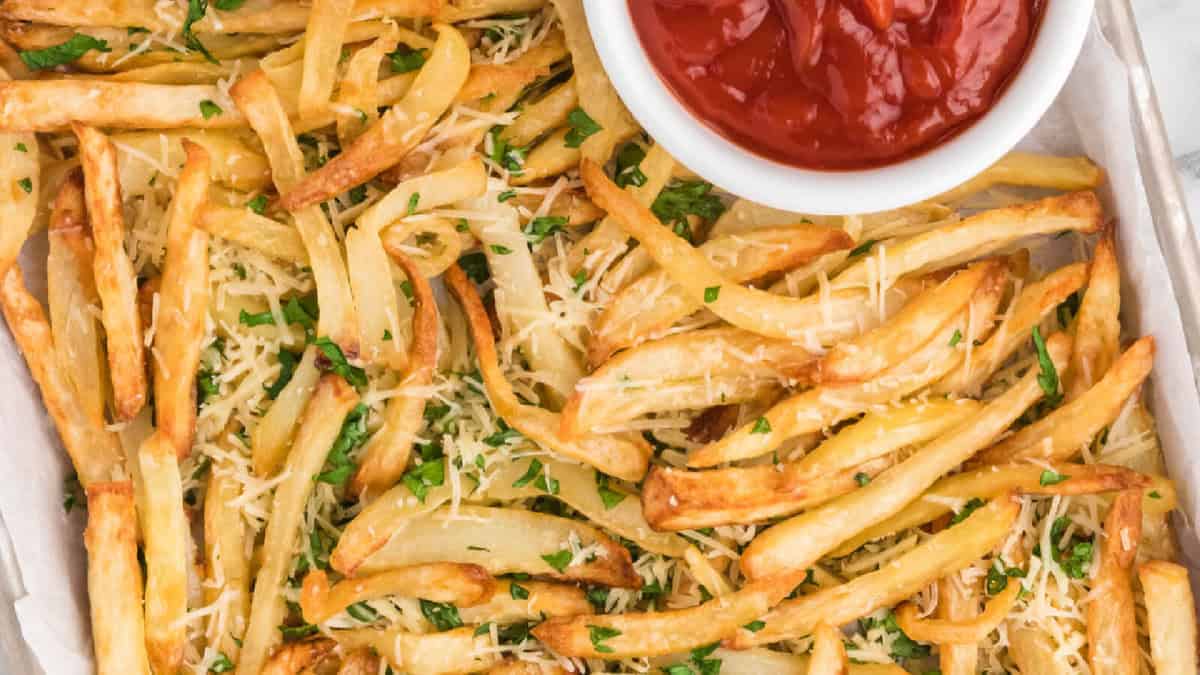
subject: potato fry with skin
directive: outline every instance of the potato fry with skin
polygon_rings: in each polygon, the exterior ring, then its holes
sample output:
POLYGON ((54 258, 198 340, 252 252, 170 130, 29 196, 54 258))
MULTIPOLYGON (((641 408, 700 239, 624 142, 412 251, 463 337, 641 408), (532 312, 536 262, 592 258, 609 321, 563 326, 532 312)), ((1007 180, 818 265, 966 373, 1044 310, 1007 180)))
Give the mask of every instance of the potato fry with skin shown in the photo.
POLYGON ((1002 495, 974 512, 963 521, 931 537, 878 571, 867 573, 848 582, 782 603, 762 618, 765 626, 757 632, 740 630, 726 642, 730 647, 742 649, 800 637, 809 633, 821 622, 840 625, 869 614, 879 608, 889 606, 914 594, 935 580, 969 565, 988 553, 1007 536, 1020 511, 1019 501, 1002 495))
POLYGON ((197 225, 211 235, 222 238, 272 257, 303 266, 308 264, 308 252, 299 231, 294 227, 255 213, 248 208, 230 207, 210 203, 205 208, 197 225))
POLYGON ((109 370, 113 388, 115 417, 120 421, 127 421, 133 418, 146 402, 147 390, 145 351, 142 339, 142 327, 136 308, 137 280, 124 246, 125 227, 114 145, 104 134, 92 127, 76 124, 74 130, 78 140, 85 178, 85 196, 96 248, 94 262, 95 281, 101 301, 101 317, 105 332, 109 370))
POLYGON ((491 325, 475 287, 456 264, 448 270, 444 280, 463 308, 468 320, 483 381, 492 404, 499 415, 511 426, 543 446, 570 459, 588 464, 605 473, 623 479, 637 481, 644 476, 648 463, 648 449, 635 441, 615 436, 586 436, 570 441, 559 439, 560 417, 550 411, 521 403, 514 393, 499 366, 491 325))
POLYGON ((326 573, 321 570, 310 571, 304 579, 300 595, 300 605, 306 622, 320 625, 354 603, 395 595, 424 598, 431 601, 453 604, 459 607, 474 606, 490 598, 494 589, 492 577, 479 565, 451 563, 431 563, 400 568, 372 575, 345 580, 331 586, 326 573))
POLYGON ((301 675, 322 661, 337 645, 336 641, 326 638, 315 638, 283 645, 273 653, 262 669, 259 675, 301 675))
POLYGON ((141 514, 146 570, 145 635, 150 661, 156 673, 177 673, 182 665, 187 634, 183 618, 187 611, 188 523, 183 507, 183 492, 177 457, 177 446, 169 434, 160 429, 142 444, 138 451, 141 481, 144 487, 145 508, 141 514))
MULTIPOLYGON (((318 331, 335 342, 349 358, 355 358, 359 350, 356 310, 350 288, 345 261, 330 224, 318 206, 294 211, 293 217, 307 250, 317 290, 320 313, 318 331)), ((282 110, 278 95, 261 70, 240 79, 229 92, 262 140, 270 162, 276 187, 282 191, 306 179, 302 154, 295 138, 295 134, 282 110)))
POLYGON ((83 181, 81 172, 73 172, 63 184, 55 201, 49 224, 49 252, 46 265, 48 310, 55 349, 58 355, 60 366, 73 383, 79 403, 97 428, 102 428, 105 423, 107 381, 104 362, 105 356, 99 320, 96 316, 100 301, 95 286, 93 270, 94 248, 85 210, 83 181))
POLYGON ((977 392, 987 380, 1021 345, 1025 344, 1033 327, 1039 325, 1042 319, 1087 282, 1087 266, 1081 262, 1059 268, 1040 281, 1025 287, 1013 301, 1005 316, 989 339, 972 350, 970 358, 933 388, 935 393, 951 393, 968 394, 977 392))
POLYGON ((1118 314, 1121 303, 1121 282, 1119 265, 1116 256, 1114 235, 1111 230, 1099 240, 1094 251, 1087 281, 1087 290, 1081 300, 1075 324, 1076 345, 1066 375, 1064 394, 1068 402, 1083 396, 1109 369, 1120 353, 1120 323, 1118 314))
POLYGON ((1197 672, 1197 634, 1195 606, 1186 568, 1166 561, 1155 560, 1141 564, 1136 571, 1144 593, 1149 633, 1150 649, 1155 672, 1161 675, 1183 675, 1197 672))
MULTIPOLYGON (((1030 406, 1037 402, 1044 394, 1034 369, 1009 390, 989 403, 978 413, 922 448, 895 467, 872 480, 868 485, 815 509, 777 525, 757 537, 744 551, 741 560, 741 568, 749 579, 761 579, 798 569, 803 570, 856 534, 900 512, 944 475, 966 461, 1001 434, 1030 406)), ((1070 349, 1070 338, 1058 332, 1047 341, 1047 349, 1056 366, 1065 365, 1070 349)))
POLYGON ((642 344, 609 360, 600 368, 578 382, 563 411, 560 435, 566 438, 604 426, 614 426, 647 412, 657 412, 743 402, 757 398, 759 391, 753 385, 785 382, 801 373, 815 358, 808 348, 791 342, 769 339, 735 328, 716 328, 685 333, 642 344), (723 378, 729 378, 733 386, 726 388, 713 385, 723 378))
POLYGON ((820 623, 813 632, 814 642, 807 675, 847 675, 849 668, 849 662, 843 642, 843 636, 837 629, 825 623, 820 623))
POLYGON ((897 364, 928 341, 946 324, 967 307, 976 292, 985 292, 1000 282, 999 277, 1005 273, 1000 261, 991 260, 978 263, 956 274, 941 284, 920 294, 878 327, 858 337, 837 344, 816 364, 814 381, 824 384, 841 384, 864 381, 897 364))
POLYGON ((340 154, 316 171, 284 190, 282 206, 290 211, 317 204, 366 181, 382 172, 416 147, 446 109, 466 80, 470 62, 469 50, 460 33, 448 24, 437 24, 439 37, 430 56, 403 100, 396 104, 340 154))
POLYGON ((389 399, 383 414, 383 425, 369 440, 360 457, 356 471, 349 486, 350 493, 362 495, 381 494, 399 481, 409 461, 412 446, 423 423, 423 413, 428 397, 417 392, 431 384, 437 362, 438 350, 437 340, 438 310, 432 289, 427 279, 420 274, 412 260, 402 255, 393 254, 393 260, 405 271, 412 285, 415 308, 413 319, 413 333, 407 359, 409 370, 397 386, 415 393, 401 393, 389 399))
POLYGON ((1140 491, 1124 491, 1115 498, 1104 521, 1104 536, 1097 561, 1098 569, 1090 579, 1092 599, 1085 607, 1088 647, 1088 662, 1092 672, 1101 675, 1138 672, 1140 657, 1131 573, 1141 535, 1142 515, 1141 511, 1142 495, 1140 491))
POLYGON ((1097 188, 1104 180, 1105 172, 1085 157, 1063 157, 1014 151, 1007 154, 990 167, 961 185, 934 198, 933 202, 956 202, 970 195, 1000 184, 1044 188, 1066 191, 1073 191, 1097 188))
POLYGON ((988 602, 983 612, 977 616, 965 621, 919 618, 919 608, 910 602, 902 605, 895 611, 898 625, 911 638, 920 642, 926 642, 942 645, 975 645, 985 640, 989 634, 1003 622, 1014 606, 1022 590, 1022 585, 1019 581, 1009 580, 1008 585, 988 602))
POLYGON ((0 305, 9 328, 29 368, 32 378, 38 385, 42 398, 83 486, 110 481, 123 462, 124 455, 116 436, 84 410, 64 364, 60 363, 55 352, 51 328, 38 301, 30 295, 25 286, 20 265, 12 264, 0 283, 0 305))
POLYGON ((142 607, 142 578, 137 553, 137 518, 131 484, 127 481, 111 483, 97 482, 87 488, 88 524, 84 536, 88 559, 88 589, 90 601, 93 641, 98 675, 150 675, 142 607))
MULTIPOLYGON (((667 330, 678 321, 703 308, 705 304, 695 301, 665 270, 653 269, 625 286, 607 302, 604 312, 597 320, 588 355, 589 362, 594 366, 604 362, 617 350, 632 346, 667 330)), ((745 234, 709 240, 698 249, 734 282, 750 281, 850 245, 851 241, 843 231, 822 226, 802 224, 761 229, 745 234)), ((781 339, 820 343, 845 334, 857 334, 858 326, 879 318, 877 310, 857 322, 857 314, 869 314, 865 310, 867 294, 855 290, 836 294, 826 303, 819 297, 795 302, 787 319, 792 330, 781 339)))
POLYGON ((423 501, 417 499, 406 485, 399 484, 366 505, 344 529, 342 535, 330 556, 330 564, 332 568, 347 577, 354 577, 363 563, 373 554, 387 545, 393 532, 409 520, 429 514, 451 500, 451 488, 445 484, 430 489, 423 501))
MULTIPOLYGON (((246 526, 239 508, 230 504, 242 494, 242 485, 233 474, 234 470, 227 461, 218 457, 214 462, 205 495, 203 521, 206 570, 204 586, 206 605, 224 599, 230 619, 228 625, 220 625, 218 615, 212 616, 205 633, 209 643, 236 662, 240 651, 238 644, 242 639, 250 607, 251 562, 245 551, 246 526)), ((220 443, 223 450, 230 451, 229 442, 223 439, 220 443)))
POLYGON ((205 120, 199 103, 221 98, 216 85, 169 85, 72 79, 0 81, 0 129, 12 132, 41 132, 62 131, 77 122, 97 127, 123 129, 172 129, 184 127, 207 128, 225 128, 245 125, 245 118, 236 110, 229 110, 205 120))
POLYGON ((499 580, 491 597, 485 602, 460 609, 460 616, 467 624, 500 623, 510 623, 520 621, 538 621, 545 617, 587 615, 596 613, 583 590, 576 586, 569 584, 531 580, 527 581, 499 580), (528 598, 516 597, 512 588, 513 583, 528 592, 528 598))
POLYGON ((308 18, 304 41, 303 73, 299 96, 298 110, 301 118, 310 117, 322 111, 329 105, 333 92, 337 70, 348 26, 352 18, 355 0, 314 0, 308 18))
POLYGON ((330 565, 370 573, 421 563, 448 561, 480 565, 492 574, 521 573, 635 589, 642 585, 642 579, 633 568, 628 551, 591 525, 560 517, 513 509, 461 506, 457 515, 444 509, 422 516, 403 520, 386 534, 394 534, 389 543, 369 557, 361 566, 348 564, 344 556, 338 556, 339 542, 330 565), (561 552, 573 534, 585 546, 596 544, 604 551, 594 559, 566 566, 561 570, 551 566, 543 557, 561 552))
POLYGON ((322 376, 305 410, 283 470, 287 477, 275 490, 271 518, 268 522, 263 545, 264 556, 255 581, 250 613, 236 675, 257 675, 267 661, 268 652, 279 642, 280 636, 277 628, 285 614, 282 591, 293 562, 292 551, 302 525, 305 505, 316 484, 312 479, 321 469, 332 445, 340 432, 345 417, 359 401, 358 395, 346 381, 337 375, 329 374, 322 376))
POLYGON ((1119 415, 1122 407, 1149 375, 1153 366, 1155 343, 1153 336, 1146 336, 1139 339, 1124 352, 1097 383, 1083 395, 1055 410, 1033 424, 1026 427, 991 448, 980 456, 981 463, 1000 463, 1026 459, 1067 460, 1078 454, 1083 446, 1119 415))
POLYGON ((941 479, 931 487, 924 497, 912 502, 899 513, 863 531, 835 550, 831 555, 838 557, 848 554, 863 544, 903 530, 929 523, 952 512, 948 502, 957 500, 964 504, 971 498, 990 499, 1008 491, 1030 495, 1076 495, 1097 494, 1138 488, 1159 493, 1161 499, 1149 499, 1149 503, 1164 512, 1174 509, 1176 501, 1175 492, 1169 481, 1153 478, 1122 467, 1099 464, 1078 464, 1062 462, 1040 462, 1033 464, 988 465, 941 479), (1042 476, 1047 470, 1068 479, 1042 486, 1042 476))
POLYGON ((334 632, 333 636, 343 648, 355 649, 369 646, 384 659, 394 670, 412 675, 467 675, 485 670, 500 660, 495 651, 490 649, 492 645, 490 637, 486 635, 475 635, 476 627, 466 626, 444 632, 421 634, 410 633, 398 627, 393 627, 385 630, 367 629, 334 632))
POLYGON ((165 260, 163 267, 157 329, 154 338, 153 366, 156 422, 159 429, 173 445, 177 456, 182 459, 190 455, 196 421, 196 375, 205 337, 205 324, 209 299, 209 235, 196 227, 208 199, 210 158, 203 148, 185 139, 183 143, 187 159, 178 181, 169 216, 165 260))
POLYGON ((978 411, 979 405, 971 400, 947 401, 930 400, 868 413, 862 420, 845 428, 795 462, 749 467, 733 467, 700 472, 690 472, 656 466, 652 467, 642 487, 642 503, 646 518, 657 530, 693 529, 733 523, 755 522, 794 513, 859 488, 856 478, 860 473, 873 477, 893 464, 891 459, 880 460, 902 448, 931 440, 978 411))

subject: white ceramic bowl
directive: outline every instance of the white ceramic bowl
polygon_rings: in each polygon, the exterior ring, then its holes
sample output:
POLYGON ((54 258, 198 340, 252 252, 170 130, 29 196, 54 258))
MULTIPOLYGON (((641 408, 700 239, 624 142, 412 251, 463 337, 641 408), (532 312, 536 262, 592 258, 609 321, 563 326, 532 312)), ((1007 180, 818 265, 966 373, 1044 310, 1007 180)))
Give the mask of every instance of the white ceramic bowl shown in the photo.
POLYGON ((946 191, 988 167, 1016 145, 1029 132, 1056 98, 1074 65, 1088 30, 1095 0, 1047 0, 1039 30, 1025 62, 996 103, 986 114, 949 140, 917 156, 884 167, 850 171, 822 171, 798 168, 761 157, 731 142, 694 117, 663 83, 642 47, 625 0, 584 0, 591 33, 607 72, 619 94, 639 123, 681 163, 728 192, 776 208, 805 213, 829 215, 881 211, 911 204, 946 191))

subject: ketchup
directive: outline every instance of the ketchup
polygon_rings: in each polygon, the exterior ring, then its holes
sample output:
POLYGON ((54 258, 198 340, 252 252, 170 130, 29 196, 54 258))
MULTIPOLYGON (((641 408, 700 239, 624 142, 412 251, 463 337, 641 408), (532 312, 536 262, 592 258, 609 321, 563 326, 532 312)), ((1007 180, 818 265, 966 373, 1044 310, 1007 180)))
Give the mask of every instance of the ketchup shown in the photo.
POLYGON ((727 138, 756 153, 787 164, 816 169, 860 169, 890 164, 920 153, 948 139, 989 110, 1019 67, 1032 41, 1043 0, 627 0, 644 49, 670 89, 693 113, 727 138))

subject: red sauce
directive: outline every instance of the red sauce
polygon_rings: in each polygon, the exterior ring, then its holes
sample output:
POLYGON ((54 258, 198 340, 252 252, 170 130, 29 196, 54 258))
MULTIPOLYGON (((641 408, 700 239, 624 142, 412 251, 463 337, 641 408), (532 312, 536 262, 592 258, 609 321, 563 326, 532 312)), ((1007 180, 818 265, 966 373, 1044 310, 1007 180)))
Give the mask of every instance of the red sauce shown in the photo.
POLYGON ((990 109, 1020 65, 1032 41, 1043 0, 627 0, 643 46, 668 86, 693 113, 731 140, 759 154, 787 164, 818 169, 852 169, 881 166, 918 154, 948 139, 990 109))

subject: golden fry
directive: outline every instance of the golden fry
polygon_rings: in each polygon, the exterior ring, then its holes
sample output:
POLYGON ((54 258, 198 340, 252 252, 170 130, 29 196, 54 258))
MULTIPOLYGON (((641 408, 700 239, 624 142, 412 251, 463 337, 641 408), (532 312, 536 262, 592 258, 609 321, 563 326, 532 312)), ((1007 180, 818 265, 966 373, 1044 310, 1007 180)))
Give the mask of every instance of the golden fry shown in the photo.
POLYGON ((1114 500, 1104 521, 1104 537, 1097 560, 1098 569, 1091 579, 1092 601, 1085 606, 1088 646, 1088 661, 1093 673, 1100 675, 1138 672, 1140 657, 1131 573, 1141 535, 1142 513, 1142 492, 1134 490, 1120 493, 1114 500))
POLYGON ((138 563, 137 524, 132 485, 128 482, 108 483, 97 482, 87 488, 88 524, 84 536, 88 557, 88 586, 97 674, 102 675, 151 675, 146 647, 142 605, 143 590, 141 570, 138 563))

